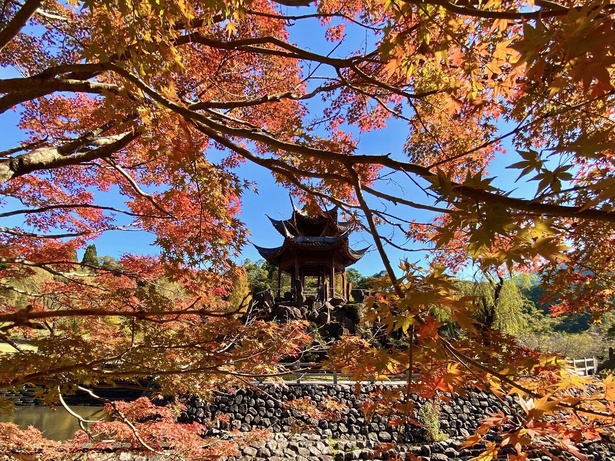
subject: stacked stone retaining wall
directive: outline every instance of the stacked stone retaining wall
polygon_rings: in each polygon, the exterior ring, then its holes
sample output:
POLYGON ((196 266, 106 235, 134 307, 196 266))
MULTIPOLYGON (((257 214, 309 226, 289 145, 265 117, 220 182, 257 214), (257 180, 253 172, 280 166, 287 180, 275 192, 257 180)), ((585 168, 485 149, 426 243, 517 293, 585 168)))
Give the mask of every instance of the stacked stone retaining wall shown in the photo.
MULTIPOLYGON (((463 447, 463 439, 478 427, 484 417, 500 411, 508 415, 517 410, 513 397, 501 400, 485 392, 470 392, 462 396, 449 396, 440 402, 439 422, 441 431, 446 434, 446 440, 431 443, 423 426, 391 424, 391 419, 378 415, 366 419, 362 406, 372 392, 376 396, 384 392, 397 392, 400 396, 402 387, 362 384, 357 394, 355 384, 300 384, 292 383, 284 386, 268 384, 218 393, 207 402, 194 398, 188 399, 186 410, 180 417, 181 422, 198 421, 210 429, 207 435, 233 440, 233 430, 246 431, 266 428, 270 433, 269 438, 240 447, 240 453, 230 455, 220 461, 338 461, 357 460, 468 461, 480 454, 486 448, 483 443, 470 447, 463 447), (331 399, 342 408, 334 417, 319 419, 289 404, 296 399, 313 402, 316 407, 331 399)), ((119 449, 106 453, 90 454, 87 458, 97 461, 159 461, 177 457, 172 453, 158 456, 119 449)), ((586 455, 588 461, 615 461, 615 443, 593 443, 581 446, 581 452, 586 455)), ((535 453, 528 456, 528 461, 553 461, 545 453, 535 453)), ((32 404, 36 397, 26 392, 20 404, 32 404)), ((411 396, 417 410, 425 404, 425 400, 415 396, 411 396)), ((567 453, 558 453, 559 459, 572 461, 578 459, 567 453)), ((17 459, 6 453, 1 461, 17 459)), ((507 452, 501 452, 499 459, 507 460, 507 452)), ((493 434, 488 438, 497 442, 497 435, 493 434)), ((77 453, 72 459, 83 459, 77 453)), ((416 412, 413 417, 421 419, 416 412)))
MULTIPOLYGON (((190 399, 182 421, 195 421, 219 430, 237 429, 243 431, 255 429, 267 429, 275 433, 284 432, 308 432, 335 439, 366 439, 376 442, 406 442, 417 443, 426 441, 426 432, 420 425, 407 425, 391 424, 388 418, 375 414, 368 418, 364 416, 363 404, 371 393, 380 394, 385 388, 388 392, 397 390, 403 400, 402 387, 370 384, 363 384, 359 394, 354 384, 292 384, 281 387, 277 385, 261 385, 256 388, 243 388, 230 393, 219 393, 208 403, 195 398, 190 399), (327 399, 332 399, 342 407, 335 418, 317 419, 288 404, 296 399, 309 399, 317 409, 327 399)), ((477 428, 484 417, 500 411, 510 415, 516 405, 511 396, 504 401, 484 392, 471 392, 466 395, 439 401, 440 413, 440 429, 450 437, 467 436, 477 428)), ((421 408, 425 400, 415 395, 411 395, 416 410, 421 408)), ((416 411, 413 418, 420 419, 416 411)))
MULTIPOLYGON (((217 394, 208 403, 191 397, 180 420, 200 422, 210 428, 210 435, 224 436, 231 430, 247 431, 255 429, 268 429, 272 434, 269 440, 258 442, 244 448, 239 456, 227 457, 228 461, 260 461, 305 460, 338 461, 370 459, 382 460, 468 461, 484 451, 483 443, 470 447, 463 447, 463 438, 473 432, 487 415, 499 412, 510 414, 518 409, 512 396, 503 400, 484 392, 469 392, 465 395, 446 396, 439 404, 440 429, 448 438, 439 442, 430 442, 425 429, 418 425, 391 424, 388 418, 378 415, 365 418, 362 405, 372 392, 378 394, 384 390, 402 392, 402 387, 363 384, 358 394, 354 384, 293 384, 277 385, 261 385, 255 388, 244 388, 217 394), (317 419, 289 405, 295 399, 310 399, 316 407, 331 397, 345 408, 340 411, 337 418, 317 419)), ((591 461, 615 461, 615 444, 595 443, 583 446, 582 450, 591 461)), ((412 399, 417 411, 426 401, 413 394, 412 399)), ((544 453, 529 457, 528 461, 546 461, 544 453)), ((561 460, 577 460, 570 455, 560 452, 561 460)), ((501 452, 501 459, 507 459, 507 453, 501 452)), ((420 419, 416 412, 413 417, 420 419)), ((494 433, 493 440, 498 440, 494 433)))

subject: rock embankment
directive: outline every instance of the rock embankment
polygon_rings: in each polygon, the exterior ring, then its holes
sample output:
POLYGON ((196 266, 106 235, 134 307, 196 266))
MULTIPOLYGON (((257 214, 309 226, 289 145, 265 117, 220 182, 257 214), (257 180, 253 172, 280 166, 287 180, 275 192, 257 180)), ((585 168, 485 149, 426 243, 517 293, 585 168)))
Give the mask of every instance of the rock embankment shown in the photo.
MULTIPOLYGON (((247 431, 257 429, 268 429, 272 434, 268 440, 256 442, 244 448, 239 456, 227 457, 227 461, 255 461, 310 460, 333 461, 360 460, 415 460, 422 456, 422 461, 468 461, 480 454, 485 448, 484 444, 463 448, 463 438, 472 433, 486 416, 499 412, 510 414, 518 409, 512 396, 504 400, 484 392, 470 392, 462 396, 454 395, 439 403, 439 430, 447 436, 446 440, 432 443, 425 427, 408 424, 391 424, 389 418, 378 415, 365 418, 363 408, 365 402, 374 399, 384 391, 401 393, 401 387, 363 384, 358 394, 354 384, 292 384, 284 386, 263 384, 256 388, 244 388, 228 393, 219 393, 208 403, 195 398, 190 399, 181 420, 201 422, 211 429, 209 435, 223 437, 231 430, 247 431), (305 411, 306 403, 322 411, 332 401, 337 403, 338 411, 320 419, 315 412, 305 411)), ((591 461, 615 461, 615 444, 594 443, 581 448, 591 461)), ((411 396, 417 410, 414 417, 420 420, 419 410, 427 401, 417 396, 411 396)), ((539 453, 534 456, 530 455, 527 461, 547 461, 544 454, 539 453)), ((561 459, 576 460, 573 456, 562 453, 561 459)), ((506 459, 506 453, 501 453, 502 459, 506 459)))
MULTIPOLYGON (((479 444, 469 448, 463 448, 463 440, 456 438, 430 444, 413 445, 403 444, 383 445, 364 440, 334 440, 313 434, 274 434, 268 441, 260 441, 243 448, 241 455, 226 458, 225 461, 339 461, 362 460, 387 461, 397 460, 404 461, 470 461, 484 451, 485 445, 479 444)), ((615 445, 590 444, 581 448, 590 461, 615 461, 615 445)), ((552 458, 543 453, 529 454, 527 461, 552 461, 552 458)), ((574 460, 578 459, 565 453, 558 453, 561 460, 574 460)), ((508 459, 506 453, 501 453, 500 460, 508 459)))
MULTIPOLYGON (((390 392, 396 390, 403 399, 401 387, 366 384, 361 384, 361 393, 357 393, 355 384, 299 384, 293 383, 282 387, 275 385, 261 385, 257 388, 243 388, 231 393, 219 393, 208 403, 192 397, 188 402, 186 412, 182 417, 182 421, 195 421, 219 430, 234 430, 247 431, 255 429, 267 429, 274 433, 289 432, 307 432, 334 439, 362 439, 384 443, 394 442, 417 443, 425 442, 428 438, 423 426, 391 424, 389 418, 376 414, 368 418, 364 416, 364 404, 380 395, 383 390, 390 392), (309 401, 317 410, 326 410, 328 402, 332 401, 341 408, 331 417, 318 419, 315 415, 300 409, 309 401), (301 400, 303 405, 292 405, 301 400)), ((515 405, 513 398, 503 401, 485 392, 473 392, 463 396, 457 396, 439 404, 440 430, 450 437, 467 436, 477 428, 484 417, 499 411, 511 414, 515 405)), ((425 400, 413 394, 412 399, 417 410, 425 404, 425 400)))

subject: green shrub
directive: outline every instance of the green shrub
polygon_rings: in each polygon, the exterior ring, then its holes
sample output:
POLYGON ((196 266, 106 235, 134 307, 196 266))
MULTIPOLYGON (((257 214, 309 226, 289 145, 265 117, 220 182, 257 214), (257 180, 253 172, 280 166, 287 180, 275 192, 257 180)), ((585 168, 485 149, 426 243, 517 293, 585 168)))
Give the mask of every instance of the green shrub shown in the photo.
POLYGON ((350 303, 343 306, 343 309, 347 317, 351 319, 355 324, 359 324, 361 320, 361 310, 364 304, 358 303, 350 303))
POLYGON ((440 423, 439 419, 440 409, 438 402, 430 401, 426 401, 419 410, 419 417, 423 424, 426 432, 426 438, 429 443, 442 441, 447 439, 448 435, 440 430, 440 423))

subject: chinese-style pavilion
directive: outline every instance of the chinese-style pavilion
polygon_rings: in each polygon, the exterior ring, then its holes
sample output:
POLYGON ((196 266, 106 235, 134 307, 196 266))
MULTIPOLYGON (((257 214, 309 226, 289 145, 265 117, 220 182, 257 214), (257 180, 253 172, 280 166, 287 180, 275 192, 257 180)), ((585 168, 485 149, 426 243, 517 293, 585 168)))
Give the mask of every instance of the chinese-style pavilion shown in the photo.
POLYGON ((286 220, 276 220, 269 217, 274 227, 284 238, 282 246, 274 248, 263 248, 255 245, 261 256, 269 262, 278 268, 277 287, 277 296, 280 296, 281 272, 288 273, 293 281, 291 291, 294 298, 302 293, 296 293, 298 280, 301 287, 305 286, 305 277, 318 277, 318 287, 326 287, 326 292, 321 293, 331 298, 340 296, 347 300, 349 295, 346 277, 346 268, 359 260, 369 248, 354 250, 350 249, 348 239, 351 229, 350 223, 338 221, 338 208, 334 207, 315 216, 310 215, 296 208, 293 203, 293 213, 291 218, 286 220), (342 286, 336 286, 336 274, 342 274, 342 286))

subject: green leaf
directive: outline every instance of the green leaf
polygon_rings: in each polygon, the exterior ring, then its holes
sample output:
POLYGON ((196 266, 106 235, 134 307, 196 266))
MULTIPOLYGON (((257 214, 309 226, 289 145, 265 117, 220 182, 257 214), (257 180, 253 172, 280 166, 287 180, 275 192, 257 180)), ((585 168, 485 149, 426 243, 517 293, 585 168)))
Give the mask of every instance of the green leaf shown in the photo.
POLYGON ((515 181, 516 183, 519 179, 533 171, 540 172, 544 165, 544 161, 540 159, 541 153, 531 149, 527 151, 518 151, 518 153, 524 160, 511 165, 506 168, 509 169, 523 169, 515 181))

